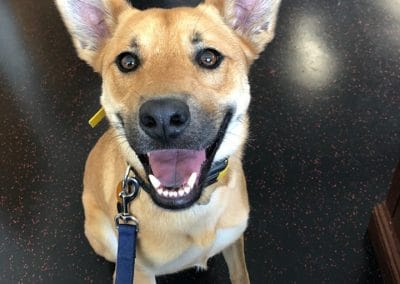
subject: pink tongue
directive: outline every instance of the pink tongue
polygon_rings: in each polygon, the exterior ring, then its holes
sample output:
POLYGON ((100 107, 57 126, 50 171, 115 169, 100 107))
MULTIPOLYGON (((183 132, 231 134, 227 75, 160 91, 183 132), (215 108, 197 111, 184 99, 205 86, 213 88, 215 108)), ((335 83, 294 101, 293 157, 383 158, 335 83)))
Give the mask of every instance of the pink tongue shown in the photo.
POLYGON ((200 174, 201 167, 206 158, 204 150, 200 151, 190 150, 180 150, 174 149, 172 150, 163 150, 153 151, 149 153, 149 162, 154 176, 157 177, 164 187, 168 187, 177 188, 186 183, 193 172, 200 174))

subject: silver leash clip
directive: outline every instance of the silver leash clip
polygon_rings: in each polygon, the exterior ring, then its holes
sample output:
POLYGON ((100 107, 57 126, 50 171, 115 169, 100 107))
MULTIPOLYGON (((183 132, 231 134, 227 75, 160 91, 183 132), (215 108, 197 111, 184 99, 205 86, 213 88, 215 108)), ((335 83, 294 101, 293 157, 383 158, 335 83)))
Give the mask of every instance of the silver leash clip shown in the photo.
POLYGON ((116 226, 118 227, 120 223, 128 224, 132 224, 138 226, 139 222, 134 216, 130 214, 129 209, 129 203, 137 197, 139 193, 140 187, 139 181, 134 177, 129 175, 132 171, 132 167, 128 166, 122 183, 122 189, 118 196, 121 198, 121 205, 119 213, 115 217, 116 226))

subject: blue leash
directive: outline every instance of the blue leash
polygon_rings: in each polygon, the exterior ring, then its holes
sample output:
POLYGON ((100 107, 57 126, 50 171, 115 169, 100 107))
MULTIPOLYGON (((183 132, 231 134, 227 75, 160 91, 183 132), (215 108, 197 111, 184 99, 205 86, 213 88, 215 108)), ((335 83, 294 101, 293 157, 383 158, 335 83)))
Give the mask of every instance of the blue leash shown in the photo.
POLYGON ((119 213, 116 215, 115 220, 118 231, 118 246, 116 268, 116 277, 115 284, 132 284, 134 277, 134 271, 136 252, 136 245, 138 229, 138 222, 136 218, 129 213, 129 203, 135 198, 136 198, 139 192, 140 185, 137 179, 129 176, 132 168, 128 166, 122 185, 122 189, 119 195, 121 197, 121 201, 118 205, 118 209, 119 213))
POLYGON ((119 239, 118 242, 118 251, 116 269, 116 277, 115 284, 133 284, 136 248, 137 226, 129 224, 120 224, 118 228, 118 235, 119 239))

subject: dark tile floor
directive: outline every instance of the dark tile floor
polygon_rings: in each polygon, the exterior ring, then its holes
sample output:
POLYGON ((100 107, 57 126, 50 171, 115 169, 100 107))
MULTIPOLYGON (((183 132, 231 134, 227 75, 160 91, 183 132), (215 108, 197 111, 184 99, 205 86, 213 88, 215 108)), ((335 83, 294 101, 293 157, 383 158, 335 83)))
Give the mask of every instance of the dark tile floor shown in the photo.
MULTIPOLYGON (((252 69, 251 76, 253 98, 251 112, 251 136, 245 157, 252 211, 246 238, 246 251, 252 283, 381 283, 380 276, 366 234, 366 230, 371 210, 376 202, 383 200, 388 189, 393 169, 400 155, 400 5, 394 0, 362 0, 346 1, 295 0, 283 1, 276 38, 252 69)), ((78 60, 52 1, 2 0, 0 4, 0 277, 0 283, 110 283, 113 266, 94 254, 83 235, 83 219, 80 199, 83 167, 88 152, 105 129, 105 124, 93 130, 85 122, 97 110, 100 91, 100 79, 82 62, 78 60)), ((221 256, 211 260, 209 272, 190 271, 160 279, 159 283, 228 283, 226 267, 221 256)))

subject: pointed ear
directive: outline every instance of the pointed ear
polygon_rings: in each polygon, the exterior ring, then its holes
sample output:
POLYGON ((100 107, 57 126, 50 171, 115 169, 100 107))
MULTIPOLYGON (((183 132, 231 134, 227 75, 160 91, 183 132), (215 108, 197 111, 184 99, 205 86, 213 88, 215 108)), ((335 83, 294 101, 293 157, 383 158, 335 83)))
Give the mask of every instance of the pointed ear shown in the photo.
POLYGON ((105 40, 111 36, 118 21, 118 15, 130 6, 123 0, 56 0, 57 6, 61 14, 67 28, 72 37, 74 45, 78 53, 79 57, 85 61, 95 69, 95 71, 99 71, 99 67, 96 63, 96 58, 104 44, 105 40))
POLYGON ((206 4, 211 4, 217 8, 227 24, 240 36, 249 44, 256 58, 263 50, 268 43, 274 38, 277 17, 281 0, 206 0, 206 4))

